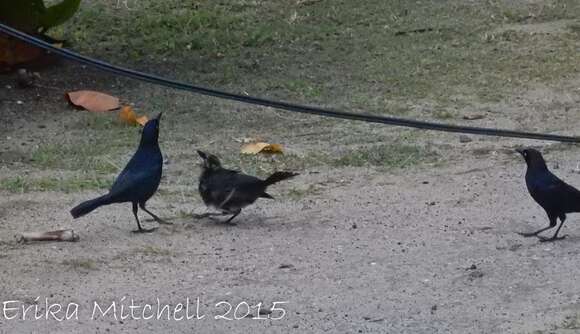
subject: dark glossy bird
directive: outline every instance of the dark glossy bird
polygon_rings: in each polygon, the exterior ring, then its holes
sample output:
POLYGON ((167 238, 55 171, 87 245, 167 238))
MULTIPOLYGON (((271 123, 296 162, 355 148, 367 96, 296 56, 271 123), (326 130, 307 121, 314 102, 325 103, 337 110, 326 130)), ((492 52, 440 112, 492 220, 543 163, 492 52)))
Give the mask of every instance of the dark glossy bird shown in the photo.
POLYGON ((71 210, 71 215, 75 218, 81 217, 102 206, 117 203, 131 202, 134 216, 137 222, 138 228, 135 232, 153 232, 155 228, 149 229, 145 229, 141 226, 138 215, 138 208, 140 208, 149 214, 153 219, 159 223, 167 223, 146 208, 146 203, 156 192, 160 183, 162 174, 163 158, 158 144, 160 113, 156 118, 147 122, 143 129, 141 139, 137 150, 126 166, 116 179, 108 193, 97 198, 83 202, 71 210))
MULTIPOLYGON (((198 153, 203 160, 202 171, 199 182, 199 192, 204 202, 208 207, 212 207, 220 211, 223 216, 229 214, 233 215, 224 223, 230 223, 241 211, 245 207, 253 203, 259 198, 265 198, 272 199, 274 198, 265 191, 269 186, 281 181, 291 178, 298 175, 297 173, 287 172, 276 172, 264 180, 233 170, 223 168, 218 158, 214 155, 205 153, 198 150, 198 153)), ((198 215, 198 217, 208 216, 213 214, 198 215)))
POLYGON ((558 237, 558 234, 566 219, 566 213, 580 212, 580 191, 566 183, 550 172, 541 153, 534 149, 529 148, 516 150, 524 157, 527 167, 525 178, 528 190, 533 199, 545 210, 549 219, 549 226, 530 233, 518 233, 525 237, 537 237, 542 241, 553 241, 565 238, 565 236, 558 237), (560 224, 552 237, 548 238, 537 236, 542 232, 554 228, 557 224, 558 217, 560 220, 560 224))

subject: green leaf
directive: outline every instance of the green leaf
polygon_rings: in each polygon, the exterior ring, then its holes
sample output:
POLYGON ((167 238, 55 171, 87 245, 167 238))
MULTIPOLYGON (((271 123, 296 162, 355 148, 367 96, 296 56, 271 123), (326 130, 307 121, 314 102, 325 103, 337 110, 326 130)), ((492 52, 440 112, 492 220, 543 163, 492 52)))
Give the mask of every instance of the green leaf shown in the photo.
POLYGON ((62 24, 72 17, 78 9, 80 5, 81 0, 63 0, 62 2, 56 5, 47 8, 45 13, 40 19, 40 26, 45 30, 52 27, 62 24))

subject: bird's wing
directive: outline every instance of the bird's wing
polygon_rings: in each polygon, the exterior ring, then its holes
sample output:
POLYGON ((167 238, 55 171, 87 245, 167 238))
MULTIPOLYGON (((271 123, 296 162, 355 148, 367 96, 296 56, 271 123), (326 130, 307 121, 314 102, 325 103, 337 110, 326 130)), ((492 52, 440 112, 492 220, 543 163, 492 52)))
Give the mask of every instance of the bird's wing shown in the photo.
POLYGON ((557 177, 551 173, 550 173, 541 178, 537 178, 531 186, 530 189, 531 196, 543 207, 548 211, 569 212, 580 211, 580 191, 557 177))
POLYGON ((559 190, 563 193, 562 200, 562 205, 566 212, 580 212, 580 191, 574 187, 562 181, 561 190, 559 190))
POLYGON ((138 170, 125 170, 118 176, 110 190, 110 195, 124 197, 132 194, 147 193, 157 188, 160 177, 160 171, 153 168, 145 168, 138 170))
POLYGON ((222 170, 214 173, 205 185, 212 204, 220 209, 233 210, 243 207, 252 203, 263 193, 264 189, 263 181, 252 176, 246 175, 236 171, 226 170, 222 170))
POLYGON ((153 151, 138 149, 114 182, 110 190, 110 194, 116 195, 118 200, 123 201, 133 200, 140 195, 151 195, 157 188, 160 181, 163 163, 160 151, 153 151))

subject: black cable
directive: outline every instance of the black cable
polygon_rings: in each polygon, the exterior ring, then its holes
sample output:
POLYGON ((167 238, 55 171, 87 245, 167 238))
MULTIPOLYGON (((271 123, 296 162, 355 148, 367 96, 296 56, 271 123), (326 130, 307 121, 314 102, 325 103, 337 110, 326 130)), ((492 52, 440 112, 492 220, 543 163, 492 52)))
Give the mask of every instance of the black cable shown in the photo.
POLYGON ((89 65, 111 73, 160 85, 210 96, 252 104, 264 106, 296 112, 343 119, 385 124, 415 128, 458 133, 464 133, 493 136, 523 138, 563 142, 580 143, 580 138, 578 137, 537 133, 488 128, 452 125, 405 119, 403 118, 372 115, 339 111, 310 106, 301 105, 251 96, 246 96, 204 87, 188 84, 154 75, 116 66, 99 60, 84 56, 66 49, 54 46, 42 40, 0 23, 0 31, 11 36, 43 49, 59 55, 65 58, 89 65))

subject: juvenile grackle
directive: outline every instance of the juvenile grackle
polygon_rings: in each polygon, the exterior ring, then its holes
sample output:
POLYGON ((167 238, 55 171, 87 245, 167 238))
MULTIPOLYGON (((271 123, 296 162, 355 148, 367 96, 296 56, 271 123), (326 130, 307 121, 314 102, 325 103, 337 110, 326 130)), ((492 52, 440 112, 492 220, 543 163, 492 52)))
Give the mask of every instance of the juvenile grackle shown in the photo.
MULTIPOLYGON (((273 197, 266 192, 267 187, 273 184, 298 175, 299 174, 288 172, 276 172, 264 180, 232 170, 229 170, 222 167, 219 159, 215 156, 198 150, 197 152, 203 160, 202 173, 199 182, 199 192, 205 204, 210 207, 214 207, 225 215, 233 214, 225 223, 231 222, 241 211, 245 207, 253 203, 259 198, 266 198, 273 199, 273 197)), ((206 216, 212 214, 206 214, 198 217, 206 216)))
POLYGON ((534 149, 529 148, 527 149, 516 149, 526 161, 527 167, 525 178, 528 190, 533 199, 545 210, 549 219, 549 226, 534 232, 528 233, 518 233, 525 237, 537 236, 541 241, 553 241, 565 238, 565 236, 559 237, 557 236, 566 219, 566 213, 580 212, 580 191, 573 187, 567 184, 549 171, 545 161, 540 152, 534 149), (541 237, 537 234, 557 226, 557 217, 561 222, 554 235, 550 238, 541 237))
POLYGON ((117 178, 111 188, 109 193, 97 198, 83 202, 75 207, 70 211, 72 216, 76 218, 83 216, 101 206, 116 203, 131 202, 133 211, 138 227, 137 233, 148 232, 152 232, 156 228, 148 229, 142 228, 137 214, 139 207, 149 214, 153 219, 159 223, 166 223, 153 213, 146 209, 146 203, 154 194, 157 190, 161 180, 163 160, 158 142, 159 128, 161 113, 156 118, 149 121, 144 126, 139 146, 136 152, 123 170, 117 178))

